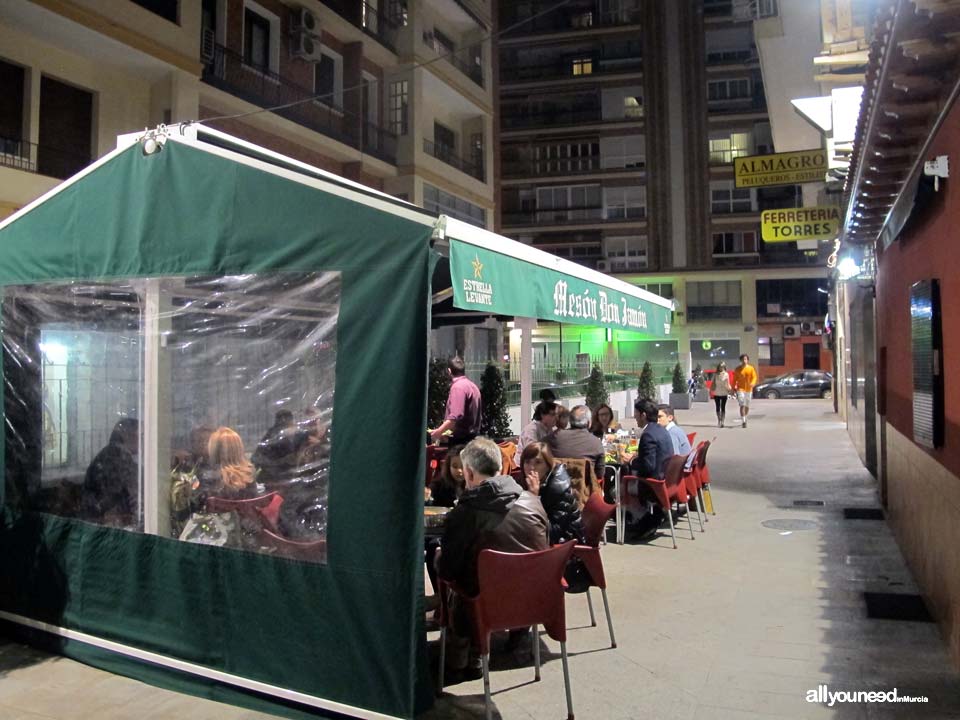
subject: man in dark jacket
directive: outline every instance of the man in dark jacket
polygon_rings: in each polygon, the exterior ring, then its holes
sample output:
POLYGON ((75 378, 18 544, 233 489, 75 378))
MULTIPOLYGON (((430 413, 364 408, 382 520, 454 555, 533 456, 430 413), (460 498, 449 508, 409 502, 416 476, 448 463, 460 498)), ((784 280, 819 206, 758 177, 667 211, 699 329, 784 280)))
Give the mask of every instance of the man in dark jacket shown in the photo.
POLYGON ((635 418, 639 427, 643 430, 639 440, 637 453, 630 462, 631 473, 640 477, 663 479, 667 462, 674 453, 673 442, 668 431, 658 423, 658 407, 650 400, 638 399, 635 404, 635 418))
MULTIPOLYGON (((460 497, 458 504, 448 515, 437 566, 439 576, 458 585, 461 590, 470 595, 478 593, 477 563, 480 550, 487 549, 517 553, 548 549, 548 518, 538 497, 523 490, 513 478, 499 475, 502 458, 499 447, 487 437, 477 437, 460 452, 466 489, 460 497)), ((453 671, 462 671, 467 667, 469 645, 465 614, 455 607, 453 611, 454 628, 448 633, 449 643, 448 662, 453 671)))
MULTIPOLYGON (((673 454, 673 443, 668 431, 658 424, 658 406, 648 399, 638 399, 635 403, 634 415, 639 428, 643 430, 638 445, 638 450, 635 456, 622 458, 629 463, 630 474, 645 478, 663 479, 667 463, 673 454)), ((626 493, 633 496, 627 503, 628 526, 642 538, 648 537, 654 534, 664 518, 663 512, 650 490, 645 485, 637 483, 633 491, 629 485, 626 493)))
POLYGON ((472 595, 478 591, 477 570, 477 558, 482 549, 492 549, 507 552, 528 552, 547 549, 549 521, 538 497, 524 491, 512 477, 498 475, 501 465, 502 457, 499 447, 488 438, 480 437, 470 442, 460 453, 466 489, 460 497, 457 507, 448 514, 437 569, 442 578, 455 582, 462 590, 472 595))
POLYGON ((594 478, 602 478, 604 473, 605 456, 601 439, 592 434, 589 430, 592 418, 590 409, 585 405, 577 405, 570 410, 569 429, 559 430, 549 441, 553 455, 557 458, 584 458, 591 464, 594 478))

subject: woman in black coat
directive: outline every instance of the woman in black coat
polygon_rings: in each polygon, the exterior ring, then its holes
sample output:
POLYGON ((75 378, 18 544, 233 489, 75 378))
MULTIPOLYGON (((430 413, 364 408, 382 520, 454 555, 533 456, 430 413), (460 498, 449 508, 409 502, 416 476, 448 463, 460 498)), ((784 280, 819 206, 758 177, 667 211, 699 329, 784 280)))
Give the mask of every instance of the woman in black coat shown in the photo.
POLYGON ((580 504, 565 465, 556 463, 548 445, 542 442, 535 442, 527 445, 521 455, 522 483, 528 491, 539 495, 550 522, 550 541, 551 545, 573 540, 583 543, 583 533, 580 504))

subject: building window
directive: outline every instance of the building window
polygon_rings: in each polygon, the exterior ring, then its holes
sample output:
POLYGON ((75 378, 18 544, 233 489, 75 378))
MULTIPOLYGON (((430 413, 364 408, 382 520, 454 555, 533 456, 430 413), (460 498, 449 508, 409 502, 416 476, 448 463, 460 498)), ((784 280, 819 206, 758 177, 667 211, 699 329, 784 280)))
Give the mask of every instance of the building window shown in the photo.
POLYGON ((777 366, 781 367, 785 365, 785 346, 782 337, 760 337, 758 340, 758 361, 760 366, 777 366))
POLYGON ((709 140, 709 156, 711 164, 731 164, 735 158, 749 156, 752 152, 752 136, 750 132, 732 132, 712 135, 709 140))
POLYGON ((673 299, 673 287, 672 283, 647 283, 638 287, 666 299, 673 299))
POLYGON ((270 21, 247 6, 244 13, 244 50, 243 57, 246 64, 261 70, 270 70, 270 21))
POLYGON ((754 212, 753 191, 748 188, 735 188, 733 182, 711 182, 711 214, 747 213, 754 212))
POLYGON ((784 279, 756 280, 757 313, 759 317, 783 317, 790 318, 809 317, 821 320, 827 314, 828 295, 820 290, 825 289, 826 278, 782 278, 784 279))
POLYGON ((575 76, 589 75, 593 73, 593 60, 589 57, 582 57, 572 59, 572 74, 575 76))
POLYGON ((646 217, 646 186, 635 186, 633 187, 605 188, 604 195, 605 215, 606 219, 641 219, 646 217))
POLYGON ((576 186, 560 186, 541 188, 537 188, 537 221, 554 221, 600 219, 602 211, 601 190, 600 185, 578 185, 576 186))
POLYGON ((749 99, 751 96, 751 86, 749 78, 738 78, 736 79, 730 79, 712 80, 708 82, 708 101, 713 102, 740 99, 749 99))
POLYGON ((433 140, 435 149, 436 156, 440 159, 446 159, 455 154, 456 142, 456 136, 454 131, 438 122, 434 122, 433 140))
POLYGON ((136 4, 166 20, 172 23, 178 24, 178 0, 131 0, 136 4))
POLYGON ((713 233, 713 255, 731 255, 754 254, 758 253, 757 246, 757 237, 755 231, 737 231, 733 232, 727 232, 713 233))
POLYGON ((643 236, 610 236, 604 238, 605 255, 608 261, 609 269, 613 271, 626 271, 643 269, 647 267, 647 238, 643 236))
POLYGON ((596 169, 596 157, 599 153, 599 144, 595 141, 585 141, 583 142, 573 142, 555 143, 548 145, 541 145, 534 147, 535 174, 560 174, 568 172, 582 172, 596 169))
POLYGON ((423 187, 423 207, 432 212, 449 216, 480 227, 486 227, 486 210, 465 200, 425 183, 423 187))
POLYGON ((601 138, 600 143, 601 167, 605 169, 632 169, 645 167, 645 135, 632 135, 623 137, 601 138))
POLYGON ((403 81, 390 82, 389 93, 389 119, 391 132, 398 136, 407 134, 408 130, 408 81, 403 81))
POLYGON ((740 319, 742 314, 741 309, 741 286, 740 281, 707 281, 705 282, 687 282, 686 288, 687 319, 691 321, 718 319, 740 319))
POLYGON ((643 96, 642 87, 637 86, 603 89, 601 96, 603 120, 611 120, 635 119, 643 117, 643 96))
POLYGON ((314 91, 317 96, 318 101, 341 110, 343 102, 343 61, 340 55, 331 51, 323 49, 320 61, 314 65, 314 91))

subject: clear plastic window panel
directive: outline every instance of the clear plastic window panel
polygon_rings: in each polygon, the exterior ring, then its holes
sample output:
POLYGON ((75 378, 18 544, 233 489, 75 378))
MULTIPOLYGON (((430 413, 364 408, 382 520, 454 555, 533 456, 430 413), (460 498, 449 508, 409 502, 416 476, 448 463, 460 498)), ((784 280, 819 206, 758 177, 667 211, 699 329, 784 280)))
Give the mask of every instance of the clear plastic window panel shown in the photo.
POLYGON ((5 466, 8 504, 132 531, 154 533, 186 541, 323 562, 325 558, 340 289, 340 273, 277 273, 254 275, 145 279, 130 281, 53 283, 4 288, 2 309, 6 430, 5 466))

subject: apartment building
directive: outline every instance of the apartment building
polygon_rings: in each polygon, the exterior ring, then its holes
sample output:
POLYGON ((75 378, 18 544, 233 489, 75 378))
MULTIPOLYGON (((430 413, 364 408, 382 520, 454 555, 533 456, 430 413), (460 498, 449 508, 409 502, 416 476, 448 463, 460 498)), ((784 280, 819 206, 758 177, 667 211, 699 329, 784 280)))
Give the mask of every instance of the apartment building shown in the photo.
POLYGON ((107 4, 93 0, 24 0, 0 5, 0 73, 5 91, 0 101, 0 217, 9 214, 115 147, 116 134, 196 119, 250 141, 419 204, 482 226, 493 226, 493 108, 489 6, 480 0, 115 0, 107 4))
MULTIPOLYGON (((733 163, 736 158, 776 151, 756 35, 758 23, 778 15, 777 1, 699 0, 666 3, 643 0, 578 0, 551 12, 551 3, 505 0, 500 4, 500 125, 499 230, 512 237, 643 286, 676 302, 673 342, 654 342, 632 333, 612 334, 599 352, 607 358, 648 359, 665 363, 686 357, 705 367, 748 351, 765 376, 800 367, 831 369, 830 356, 821 338, 827 306, 825 261, 828 251, 823 243, 764 243, 759 220, 763 210, 804 206, 802 186, 735 188, 733 163)), ((579 348, 576 328, 563 328, 563 355, 597 349, 596 339, 585 330, 579 348)), ((549 325, 538 330, 537 342, 543 358, 558 355, 561 329, 549 325)), ((812 58, 795 58, 807 68, 812 58)))

